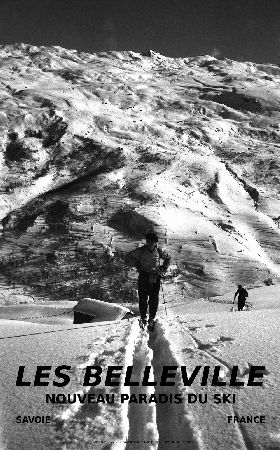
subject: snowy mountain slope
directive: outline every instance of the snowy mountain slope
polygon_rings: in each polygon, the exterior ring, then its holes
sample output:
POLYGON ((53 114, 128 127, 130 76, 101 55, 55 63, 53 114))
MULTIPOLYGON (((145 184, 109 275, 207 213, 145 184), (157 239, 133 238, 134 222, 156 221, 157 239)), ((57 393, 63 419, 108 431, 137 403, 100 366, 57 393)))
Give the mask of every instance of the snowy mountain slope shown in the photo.
MULTIPOLYGON (((238 62, 206 56, 178 59, 167 58, 153 51, 143 54, 131 52, 111 52, 91 55, 57 47, 38 47, 22 44, 1 47, 0 85, 1 89, 1 213, 3 230, 0 261, 2 286, 43 299, 78 299, 85 296, 112 301, 135 301, 135 273, 123 264, 123 253, 136 246, 148 230, 153 229, 160 234, 161 242, 173 256, 173 279, 166 286, 166 298, 170 300, 219 295, 238 284, 254 285, 279 276, 279 229, 275 220, 279 215, 279 92, 280 70, 277 66, 238 62)), ((17 301, 9 294, 1 302, 17 301)))

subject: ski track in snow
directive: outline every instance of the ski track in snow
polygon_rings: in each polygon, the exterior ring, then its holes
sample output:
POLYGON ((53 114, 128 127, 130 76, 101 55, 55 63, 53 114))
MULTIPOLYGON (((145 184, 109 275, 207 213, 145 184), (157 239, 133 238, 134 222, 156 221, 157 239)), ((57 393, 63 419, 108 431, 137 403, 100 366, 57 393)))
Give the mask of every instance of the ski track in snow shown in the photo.
POLYGON ((174 403, 174 394, 182 393, 182 384, 180 376, 176 376, 175 386, 159 387, 159 381, 163 365, 179 365, 170 349, 169 343, 165 338, 161 325, 157 323, 156 329, 149 334, 145 331, 139 331, 139 338, 134 350, 134 354, 133 365, 136 370, 137 378, 141 378, 141 373, 146 366, 151 366, 154 377, 158 384, 147 388, 131 386, 130 395, 135 394, 136 398, 140 394, 155 394, 157 402, 147 403, 141 404, 135 403, 130 404, 128 413, 129 425, 129 432, 126 450, 134 448, 139 449, 166 449, 170 448, 183 449, 187 448, 198 449, 202 448, 199 430, 193 422, 193 419, 190 413, 186 411, 184 400, 181 404, 174 403), (167 396, 168 403, 158 403, 159 395, 167 396), (168 402, 171 396, 173 400, 168 402))
MULTIPOLYGON (((191 415, 187 410, 184 400, 181 404, 174 403, 174 397, 172 402, 162 403, 155 402, 137 403, 126 401, 122 403, 118 402, 111 406, 119 409, 118 435, 116 440, 114 429, 110 433, 111 440, 105 442, 104 437, 96 444, 97 437, 100 431, 94 423, 98 417, 106 421, 110 420, 110 415, 104 416, 105 410, 110 405, 83 404, 76 402, 65 408, 55 418, 57 429, 70 430, 73 425, 86 418, 94 421, 90 433, 95 443, 82 448, 108 448, 115 450, 147 449, 152 450, 174 448, 183 450, 187 447, 198 450, 203 448, 200 437, 200 432, 191 415)), ((129 366, 133 366, 133 372, 132 381, 141 380, 145 367, 151 366, 149 381, 156 379, 160 380, 162 365, 179 365, 164 335, 164 331, 159 321, 153 333, 140 330, 137 321, 133 321, 130 331, 126 336, 124 347, 123 363, 124 368, 118 393, 124 394, 139 399, 139 394, 146 395, 148 400, 153 393, 158 400, 160 394, 169 398, 184 391, 180 375, 176 376, 175 386, 159 387, 159 381, 157 386, 142 386, 140 381, 139 386, 125 386, 125 369, 129 366)), ((104 337, 98 344, 104 351, 100 353, 96 352, 89 354, 82 364, 76 366, 75 373, 77 374, 89 365, 101 365, 102 357, 107 354, 106 345, 111 340, 104 337)), ((88 386, 74 393, 82 395, 87 393, 104 394, 103 390, 88 386)), ((66 445, 72 440, 68 439, 60 448, 67 449, 76 447, 66 445)), ((106 393, 112 390, 106 386, 106 393)), ((71 433, 74 433, 75 426, 71 433)))
MULTIPOLYGON (((94 424, 98 417, 106 422, 110 420, 110 415, 104 416, 105 410, 110 405, 82 404, 77 402, 64 409, 55 419, 59 427, 71 429, 72 425, 86 418, 93 421, 93 427, 90 432, 91 439, 96 442, 83 448, 109 448, 113 450, 130 450, 134 449, 165 450, 172 448, 181 449, 190 448, 194 450, 204 449, 200 430, 201 424, 196 422, 188 407, 185 397, 187 390, 183 385, 179 370, 176 376, 174 386, 158 386, 163 366, 180 366, 162 324, 157 322, 155 331, 149 333, 139 329, 137 321, 133 321, 129 332, 126 336, 124 345, 123 363, 124 368, 118 393, 125 394, 136 398, 137 402, 131 401, 117 402, 112 406, 115 412, 117 407, 119 412, 118 431, 117 436, 112 427, 104 441, 104 435, 96 445, 100 430, 94 424), (126 366, 133 366, 132 382, 142 380, 144 367, 151 366, 149 381, 157 380, 157 386, 142 386, 140 381, 139 386, 124 386, 126 366), (153 393, 157 401, 139 403, 139 394, 146 395, 148 400, 153 393), (175 403, 174 394, 182 394, 182 403, 175 403), (168 400, 167 402, 159 403, 159 395, 168 400)), ((102 357, 107 354, 106 345, 110 339, 103 338, 103 342, 98 342, 103 351, 91 353, 81 365, 76 366, 75 370, 76 374, 88 365, 101 365, 102 357)), ((97 395, 104 392, 102 388, 86 387, 82 390, 78 390, 76 394, 94 393, 97 395)), ((67 444, 59 448, 76 448, 67 444)), ((106 387, 106 394, 113 389, 106 387)), ((239 448, 246 448, 244 445, 239 448)))
MULTIPOLYGON (((166 449, 173 448, 180 449, 191 448, 195 450, 203 448, 201 439, 199 426, 194 422, 192 414, 188 410, 183 396, 183 402, 178 404, 171 402, 156 405, 156 418, 159 437, 158 449, 166 449)), ((163 366, 178 366, 179 364, 168 340, 164 333, 164 329, 158 321, 154 332, 150 334, 148 344, 153 351, 153 358, 152 362, 155 375, 158 381, 160 378, 163 366)), ((155 394, 165 394, 168 396, 178 393, 184 394, 184 389, 179 372, 175 379, 175 386, 170 386, 162 387, 158 385, 155 388, 155 394)))
MULTIPOLYGON (((76 449, 73 437, 77 435, 77 425, 80 433, 79 424, 85 420, 91 423, 90 430, 84 430, 88 435, 86 440, 81 442, 82 448, 120 450, 144 449, 151 450, 183 449, 202 450, 214 449, 219 441, 219 436, 222 432, 224 442, 228 441, 231 448, 245 450, 255 446, 244 425, 236 423, 231 427, 220 425, 209 430, 204 428, 205 408, 194 407, 188 403, 188 394, 198 393, 200 389, 196 382, 190 387, 184 386, 179 368, 183 364, 190 368, 194 364, 220 366, 221 381, 229 381, 232 365, 224 359, 210 352, 218 345, 233 340, 222 335, 209 344, 204 344, 194 334, 201 326, 188 326, 182 321, 160 318, 156 323, 155 331, 149 333, 140 329, 137 320, 133 320, 123 327, 118 341, 114 335, 105 336, 92 346, 94 351, 84 358, 82 364, 76 366, 75 371, 77 373, 89 365, 99 365, 104 368, 112 363, 123 365, 119 388, 99 386, 82 388, 76 394, 94 393, 95 395, 114 392, 117 399, 113 404, 86 404, 75 403, 64 409, 56 418, 58 425, 64 428, 63 436, 65 436, 65 427, 72 433, 61 448, 66 449, 76 449), (174 386, 159 386, 163 366, 178 366, 174 386), (142 386, 143 371, 147 366, 151 367, 149 381, 157 381, 156 386, 142 386), (131 381, 139 381, 138 385, 125 386, 125 375, 127 366, 133 366, 131 381), (182 335, 183 339, 182 343, 188 342, 189 347, 178 348, 177 339, 182 335), (175 403, 175 394, 182 394, 182 403, 175 403), (119 347, 119 357, 112 348, 113 340, 119 347), (130 401, 120 402, 121 395, 126 394, 130 401), (169 398, 167 402, 159 403, 160 396, 169 398), (141 395, 146 397, 148 401, 139 401, 141 395), (103 423, 104 431, 100 432, 100 423, 103 423), (216 433, 216 442, 211 442, 216 433), (149 403, 150 396, 154 399, 149 403)), ((218 414, 239 416, 238 406, 226 404, 219 408, 218 414)), ((213 393, 213 389, 209 385, 204 392, 213 393)), ((239 374, 240 380, 246 372, 239 374)))
MULTIPOLYGON (((146 442, 149 446, 150 450, 156 448, 156 442, 158 439, 158 435, 156 423, 156 409, 154 403, 148 404, 145 403, 140 405, 131 403, 133 404, 129 404, 128 413, 129 430, 128 437, 128 442, 126 446, 126 450, 141 447, 146 442)), ((140 333, 134 349, 133 360, 133 367, 137 379, 141 379, 141 374, 146 366, 152 366, 152 352, 148 345, 146 333, 140 333)), ((144 387, 136 386, 132 386, 128 394, 133 395, 145 394, 148 396, 154 392, 153 387, 151 386, 144 387)), ((150 378, 153 379, 153 371, 151 371, 150 378)))

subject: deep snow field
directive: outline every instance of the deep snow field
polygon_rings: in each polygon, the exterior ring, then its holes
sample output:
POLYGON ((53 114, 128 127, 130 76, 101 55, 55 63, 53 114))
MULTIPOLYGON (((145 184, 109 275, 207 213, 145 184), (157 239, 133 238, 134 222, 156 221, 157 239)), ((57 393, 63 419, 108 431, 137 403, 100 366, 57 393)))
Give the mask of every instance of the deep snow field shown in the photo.
MULTIPOLYGON (((254 307, 249 311, 231 311, 234 292, 212 300, 199 300, 190 304, 180 303, 176 305, 161 303, 156 328, 151 334, 140 330, 137 319, 98 322, 73 326, 69 304, 65 303, 59 311, 55 306, 32 308, 33 323, 22 317, 30 313, 29 305, 18 306, 15 315, 18 320, 1 319, 1 361, 5 362, 1 369, 1 448, 9 450, 17 448, 28 449, 50 448, 65 449, 131 449, 223 449, 276 449, 280 448, 279 373, 280 368, 279 349, 279 286, 272 286, 249 290, 249 299, 254 307), (209 384, 201 386, 201 374, 196 377, 192 385, 184 387, 178 369, 174 386, 124 386, 124 374, 126 367, 133 365, 134 381, 141 380, 145 366, 152 366, 150 380, 159 380, 163 366, 185 366, 190 375, 196 366, 210 366, 209 384), (119 386, 104 386, 104 377, 98 386, 83 386, 85 366, 97 365, 106 371, 108 366, 123 366, 119 386), (46 404, 46 393, 53 394, 92 394, 104 400, 106 394, 115 395, 113 404, 102 402, 96 403, 46 404), (53 387, 52 381, 57 379, 54 374, 54 368, 60 365, 71 366, 69 384, 64 387, 53 387), (34 375, 37 365, 52 366, 49 386, 34 386, 34 375), (251 366, 265 366, 262 386, 247 386, 248 373, 251 366), (16 416, 51 415, 51 424, 16 424, 16 416), (265 416, 265 424, 227 423, 227 416, 260 416, 265 416), (214 404, 214 394, 235 394, 235 404, 214 404), (213 366, 221 366, 219 381, 227 381, 227 387, 211 386, 212 371, 213 366), (30 386, 15 386, 18 369, 21 365, 26 366, 24 380, 32 380, 30 386), (238 364, 238 381, 244 382, 245 386, 229 387, 230 370, 238 364), (139 394, 168 398, 168 402, 139 403, 139 394), (207 394, 207 403, 190 403, 190 394, 207 394), (174 394, 181 394, 183 403, 175 403, 174 394), (125 400, 121 403, 120 394, 126 394, 132 401, 125 400)), ((6 311, 4 306, 0 311, 2 318, 6 311)))

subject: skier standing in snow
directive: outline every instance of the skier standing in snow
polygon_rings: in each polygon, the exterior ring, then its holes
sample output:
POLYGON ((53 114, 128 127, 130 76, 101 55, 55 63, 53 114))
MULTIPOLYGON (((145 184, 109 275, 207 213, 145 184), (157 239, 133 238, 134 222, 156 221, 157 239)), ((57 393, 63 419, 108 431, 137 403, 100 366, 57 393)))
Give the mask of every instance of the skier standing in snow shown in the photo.
POLYGON ((242 311, 245 305, 246 299, 247 296, 248 298, 248 294, 247 290, 242 287, 242 285, 238 285, 238 289, 235 294, 233 304, 235 301, 235 299, 238 294, 238 311, 242 311))
POLYGON ((138 281, 139 310, 140 312, 140 325, 143 329, 147 323, 147 319, 148 299, 149 301, 149 318, 148 327, 149 331, 153 330, 155 322, 155 317, 157 312, 159 300, 160 280, 166 271, 170 263, 170 255, 160 247, 158 247, 158 236, 154 233, 148 233, 146 236, 146 244, 128 253, 126 257, 126 263, 137 268, 139 274, 138 281), (160 260, 163 260, 163 265, 160 264, 160 260))

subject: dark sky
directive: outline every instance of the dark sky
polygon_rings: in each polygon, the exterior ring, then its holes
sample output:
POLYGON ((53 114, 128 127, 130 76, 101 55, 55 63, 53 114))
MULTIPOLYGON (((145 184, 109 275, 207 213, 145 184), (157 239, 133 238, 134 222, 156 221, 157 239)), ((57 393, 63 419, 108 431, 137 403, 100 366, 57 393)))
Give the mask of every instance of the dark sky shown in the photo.
POLYGON ((76 0, 0 0, 0 44, 20 42, 41 45, 55 45, 90 52, 114 50, 130 50, 139 51, 153 49, 167 56, 191 56, 205 54, 228 57, 232 59, 262 62, 280 63, 280 0, 76 0))

